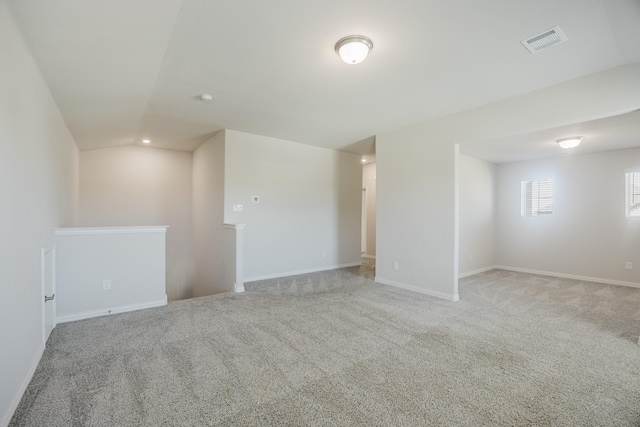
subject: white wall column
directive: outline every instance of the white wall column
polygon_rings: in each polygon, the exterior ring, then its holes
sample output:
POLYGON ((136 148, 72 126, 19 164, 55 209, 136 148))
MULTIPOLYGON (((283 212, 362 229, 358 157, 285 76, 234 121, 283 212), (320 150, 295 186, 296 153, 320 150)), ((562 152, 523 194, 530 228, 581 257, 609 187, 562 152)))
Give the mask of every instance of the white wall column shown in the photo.
POLYGON ((243 231, 246 224, 228 224, 223 224, 224 232, 224 259, 223 263, 224 267, 224 278, 223 276, 224 287, 235 292, 244 292, 244 238, 243 231))

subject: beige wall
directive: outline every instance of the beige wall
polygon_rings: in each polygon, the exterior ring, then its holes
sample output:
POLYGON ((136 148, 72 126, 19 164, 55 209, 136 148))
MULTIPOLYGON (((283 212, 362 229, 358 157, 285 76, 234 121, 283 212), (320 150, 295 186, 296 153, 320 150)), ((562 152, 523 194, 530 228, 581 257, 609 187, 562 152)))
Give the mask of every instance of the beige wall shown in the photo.
POLYGON ((427 294, 453 300, 458 299, 457 280, 458 260, 457 235, 458 218, 457 207, 457 146, 439 139, 430 133, 428 126, 421 125, 376 136, 377 191, 377 236, 376 281, 410 289, 427 294))
POLYGON ((225 156, 225 222, 245 223, 245 278, 249 280, 258 278, 292 274, 303 271, 326 269, 360 262, 361 193, 362 175, 360 156, 277 139, 227 130, 225 156), (233 212, 233 204, 243 204, 243 213, 233 212), (251 196, 260 196, 260 203, 251 203, 251 196))
POLYGON ((607 152, 568 156, 545 160, 503 164, 498 166, 498 204, 497 263, 504 266, 640 284, 640 220, 625 217, 625 169, 640 168, 640 148, 607 152), (521 196, 520 184, 522 180, 552 179, 554 183, 554 215, 549 217, 524 218, 520 216, 521 196), (634 270, 624 269, 627 261, 633 262, 634 270))
POLYGON ((230 291, 224 284, 224 267, 223 222, 246 223, 245 238, 245 275, 248 279, 330 268, 360 262, 359 242, 361 170, 359 156, 225 129, 200 146, 193 154, 142 147, 120 147, 82 152, 80 156, 80 222, 82 226, 170 225, 167 235, 167 292, 170 300, 230 291), (244 204, 244 213, 233 213, 232 204, 244 204), (253 195, 261 196, 260 204, 250 203, 253 195))
POLYGON ((222 263, 225 258, 224 237, 222 225, 224 208, 225 138, 226 131, 220 131, 194 151, 193 156, 193 227, 195 275, 194 296, 202 296, 225 291, 233 291, 232 287, 226 285, 224 279, 224 267, 222 263))
POLYGON ((378 280, 446 297, 457 295, 458 255, 458 165, 456 160, 457 144, 466 144, 615 115, 640 108, 640 64, 630 64, 569 81, 533 92, 377 136, 376 141, 377 187, 377 244, 376 273, 378 280), (400 262, 399 270, 392 269, 394 259, 400 262))
POLYGON ((167 296, 171 300, 193 297, 192 213, 192 153, 133 146, 128 146, 80 152, 80 225, 85 227, 104 226, 135 226, 168 225, 166 248, 167 296))
POLYGON ((376 257, 376 163, 371 163, 363 166, 363 186, 366 190, 366 247, 365 256, 376 257))
POLYGON ((483 269, 490 268, 496 264, 496 242, 496 164, 466 156, 460 155, 459 179, 460 181, 459 200, 459 271, 460 275, 476 272, 483 269))
POLYGON ((0 270, 2 274, 2 297, 0 301, 0 331, 1 336, 0 365, 0 425, 7 424, 42 354, 42 302, 40 267, 40 249, 54 242, 54 229, 58 226, 76 226, 78 195, 78 152, 73 139, 5 3, 0 1, 0 249, 0 270))

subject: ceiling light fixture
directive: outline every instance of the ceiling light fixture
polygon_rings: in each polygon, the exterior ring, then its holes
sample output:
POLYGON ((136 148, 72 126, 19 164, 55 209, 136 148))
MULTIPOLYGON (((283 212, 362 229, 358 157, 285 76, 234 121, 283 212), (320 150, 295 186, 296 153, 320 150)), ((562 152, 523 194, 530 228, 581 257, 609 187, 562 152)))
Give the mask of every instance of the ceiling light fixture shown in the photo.
POLYGON ((556 143, 558 143, 560 147, 566 149, 578 147, 584 138, 583 136, 575 136, 573 137, 569 137, 556 140, 556 143))
POLYGON ((373 47, 373 43, 369 38, 359 35, 353 35, 342 38, 335 44, 335 51, 345 63, 352 65, 360 63, 364 61, 373 47))
POLYGON ((199 98, 202 101, 207 103, 212 101, 213 99, 213 97, 211 95, 207 94, 201 94, 199 98))
POLYGON ((151 143, 151 140, 149 139, 142 139, 142 141, 141 142, 145 144, 147 144, 151 143))
POLYGON ((362 158, 361 162, 364 163, 366 163, 367 160, 364 158, 362 158))

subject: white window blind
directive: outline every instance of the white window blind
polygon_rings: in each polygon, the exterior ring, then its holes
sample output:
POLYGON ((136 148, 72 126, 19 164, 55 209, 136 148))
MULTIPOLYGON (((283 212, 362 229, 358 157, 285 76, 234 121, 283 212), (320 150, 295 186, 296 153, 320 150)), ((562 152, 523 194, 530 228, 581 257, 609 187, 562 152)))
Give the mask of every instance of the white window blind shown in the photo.
POLYGON ((625 174, 626 176, 626 217, 636 217, 640 218, 640 172, 629 172, 625 174))
POLYGON ((550 180, 530 181, 521 181, 521 216, 528 217, 549 216, 553 214, 553 181, 549 179, 550 180))

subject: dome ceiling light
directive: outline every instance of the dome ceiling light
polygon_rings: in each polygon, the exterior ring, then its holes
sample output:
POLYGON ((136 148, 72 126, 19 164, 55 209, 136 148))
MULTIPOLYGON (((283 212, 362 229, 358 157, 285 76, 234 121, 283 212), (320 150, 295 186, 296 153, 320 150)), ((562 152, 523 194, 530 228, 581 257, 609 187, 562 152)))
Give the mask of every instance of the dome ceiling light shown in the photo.
POLYGON ((575 136, 573 137, 569 137, 556 140, 556 144, 557 142, 561 148, 568 149, 577 147, 581 143, 584 138, 583 136, 575 136))
POLYGON ((342 38, 335 44, 335 51, 345 63, 352 65, 358 64, 364 61, 373 47, 373 43, 369 38, 359 35, 353 35, 342 38))

